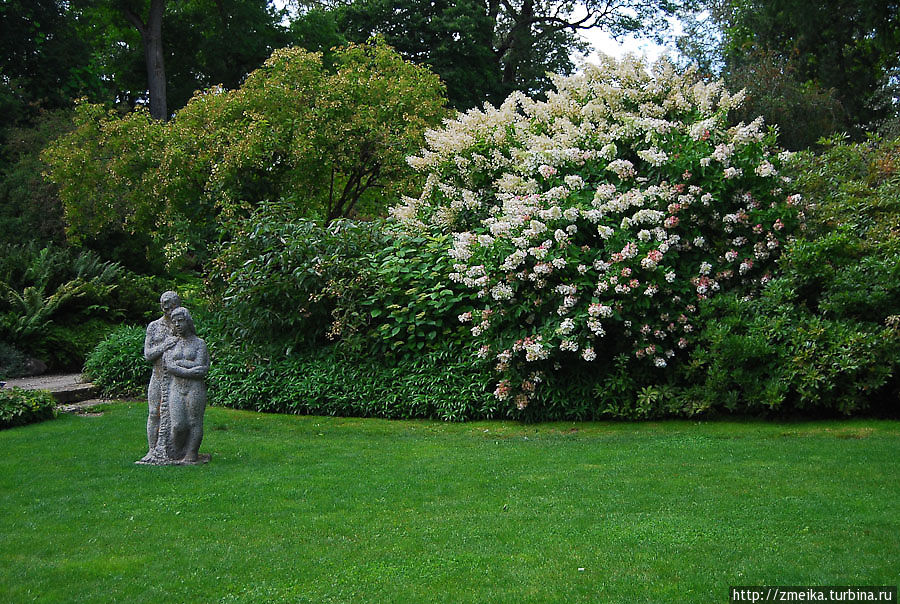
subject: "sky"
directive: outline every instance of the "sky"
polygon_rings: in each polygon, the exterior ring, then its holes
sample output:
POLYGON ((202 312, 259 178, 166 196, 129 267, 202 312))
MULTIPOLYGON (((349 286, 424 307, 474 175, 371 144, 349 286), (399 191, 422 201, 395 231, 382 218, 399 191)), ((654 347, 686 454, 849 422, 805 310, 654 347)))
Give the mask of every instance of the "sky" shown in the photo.
POLYGON ((598 52, 620 58, 630 53, 646 56, 651 63, 664 54, 675 55, 674 46, 667 46, 656 44, 653 40, 639 39, 629 36, 620 41, 613 40, 608 34, 599 30, 590 30, 582 34, 591 44, 595 50, 585 58, 589 61, 596 62, 598 52))
MULTIPOLYGON (((678 53, 673 43, 669 43, 665 45, 660 45, 649 39, 630 36, 625 37, 618 41, 614 39, 602 30, 598 28, 580 32, 582 36, 588 40, 595 50, 585 58, 589 61, 596 62, 598 52, 620 58, 629 53, 646 56, 651 63, 664 54, 674 56, 678 53)), ((672 17, 669 21, 673 33, 677 35, 684 32, 680 22, 672 17)))

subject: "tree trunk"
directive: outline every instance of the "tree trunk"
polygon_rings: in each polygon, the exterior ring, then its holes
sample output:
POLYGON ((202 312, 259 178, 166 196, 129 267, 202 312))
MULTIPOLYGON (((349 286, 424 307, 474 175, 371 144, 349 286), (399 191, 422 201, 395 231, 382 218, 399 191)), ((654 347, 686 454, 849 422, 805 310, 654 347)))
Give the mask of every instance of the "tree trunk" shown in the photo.
POLYGON ((525 0, 522 5, 509 34, 510 40, 509 46, 505 56, 502 84, 506 93, 516 89, 518 78, 521 74, 523 65, 530 54, 534 43, 532 28, 535 16, 535 9, 534 0, 525 0))
POLYGON ((151 116, 156 119, 164 120, 168 118, 166 94, 166 85, 162 39, 162 19, 165 8, 165 0, 151 0, 150 10, 146 23, 137 15, 127 8, 122 9, 126 18, 140 32, 144 46, 151 116))

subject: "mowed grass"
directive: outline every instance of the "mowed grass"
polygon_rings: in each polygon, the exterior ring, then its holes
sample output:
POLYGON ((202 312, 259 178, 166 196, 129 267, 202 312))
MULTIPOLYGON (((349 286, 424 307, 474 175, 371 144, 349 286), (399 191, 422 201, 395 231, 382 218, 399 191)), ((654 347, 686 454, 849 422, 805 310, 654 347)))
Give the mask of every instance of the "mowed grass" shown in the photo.
POLYGON ((99 417, 64 416, 53 422, 0 431, 0 601, 14 602, 727 602, 729 585, 897 585, 900 576, 900 422, 864 420, 802 423, 712 422, 609 423, 524 425, 505 422, 458 424, 266 415, 216 408, 208 409, 203 450, 214 457, 203 467, 138 467, 132 463, 146 451, 144 403, 115 403, 99 417))

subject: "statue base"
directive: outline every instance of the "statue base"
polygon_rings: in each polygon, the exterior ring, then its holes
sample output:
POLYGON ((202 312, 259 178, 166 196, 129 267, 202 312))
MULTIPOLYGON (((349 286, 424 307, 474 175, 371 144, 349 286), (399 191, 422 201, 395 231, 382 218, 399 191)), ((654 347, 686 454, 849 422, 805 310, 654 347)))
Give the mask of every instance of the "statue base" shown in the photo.
POLYGON ((176 460, 159 457, 149 454, 141 459, 134 462, 137 465, 164 466, 184 466, 203 465, 209 462, 211 458, 211 454, 200 454, 196 461, 176 460))

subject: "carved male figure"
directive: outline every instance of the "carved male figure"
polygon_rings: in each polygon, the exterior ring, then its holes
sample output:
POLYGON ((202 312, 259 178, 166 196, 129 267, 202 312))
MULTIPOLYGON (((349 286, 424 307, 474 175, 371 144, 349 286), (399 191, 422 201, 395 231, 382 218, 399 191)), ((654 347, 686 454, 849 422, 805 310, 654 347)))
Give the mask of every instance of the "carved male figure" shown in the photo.
POLYGON ((160 306, 163 312, 163 316, 149 324, 147 328, 144 346, 144 357, 153 364, 147 395, 149 409, 147 427, 148 453, 141 461, 149 461, 157 444, 160 421, 160 407, 162 395, 162 388, 166 382, 162 359, 163 353, 174 346, 177 340, 174 335, 173 325, 171 319, 171 311, 181 306, 181 300, 175 291, 166 291, 161 295, 160 306))

